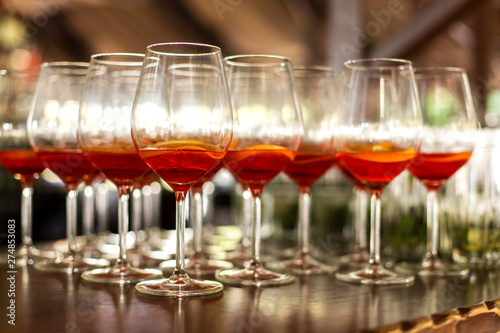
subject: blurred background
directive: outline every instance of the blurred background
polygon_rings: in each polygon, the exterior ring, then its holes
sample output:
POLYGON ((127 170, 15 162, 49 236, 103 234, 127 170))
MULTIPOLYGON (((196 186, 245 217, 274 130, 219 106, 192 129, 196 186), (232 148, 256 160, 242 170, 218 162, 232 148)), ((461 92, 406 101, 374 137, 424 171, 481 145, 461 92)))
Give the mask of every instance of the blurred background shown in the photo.
MULTIPOLYGON (((105 52, 144 52, 147 45, 160 42, 179 41, 201 42, 219 45, 225 55, 248 53, 275 54, 290 57, 295 64, 315 64, 330 65, 340 70, 345 59, 366 57, 400 57, 412 60, 416 66, 455 66, 467 68, 480 121, 484 127, 500 127, 500 0, 229 0, 0 0, 0 68, 33 68, 45 61, 65 60, 88 61, 91 54, 105 52)), ((334 234, 349 235, 344 226, 349 224, 348 209, 352 188, 333 170, 316 184, 315 217, 334 234)), ((35 183, 34 206, 34 241, 64 237, 64 189, 49 178, 35 183)), ((215 224, 226 225, 234 222, 235 189, 227 174, 215 178, 214 200, 215 224)), ((0 225, 10 218, 19 219, 19 184, 9 173, 0 170, 0 225)), ((296 220, 292 210, 268 204, 268 215, 276 217, 281 210, 281 217, 271 228, 276 236, 288 228, 292 230, 296 220)), ((173 201, 169 191, 164 188, 163 194, 161 223, 167 228, 173 222, 173 201)), ((266 191, 274 196, 295 192, 282 189, 291 186, 284 177, 280 177, 266 191)), ((110 222, 115 218, 111 199, 110 208, 110 222)), ((296 197, 292 196, 289 200, 274 201, 295 203, 296 197)))
POLYGON ((36 66, 42 61, 65 60, 88 60, 91 54, 103 52, 144 52, 147 45, 160 42, 181 41, 212 43, 221 47, 225 55, 244 53, 278 54, 290 57, 295 64, 328 64, 340 69, 344 60, 362 57, 401 57, 413 60, 416 66, 444 65, 465 67, 475 87, 475 94, 481 114, 494 109, 493 101, 498 82, 500 51, 499 30, 500 0, 347 0, 169 0, 1 0, 0 5, 0 68, 36 66))

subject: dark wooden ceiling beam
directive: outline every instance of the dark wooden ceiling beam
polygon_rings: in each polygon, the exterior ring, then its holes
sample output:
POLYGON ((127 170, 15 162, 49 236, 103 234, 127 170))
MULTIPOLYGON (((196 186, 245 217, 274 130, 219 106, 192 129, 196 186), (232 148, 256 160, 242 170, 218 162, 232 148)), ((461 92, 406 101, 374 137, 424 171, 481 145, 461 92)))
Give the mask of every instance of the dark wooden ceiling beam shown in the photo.
POLYGON ((371 57, 405 57, 417 49, 431 37, 455 20, 472 7, 480 5, 484 0, 435 0, 416 13, 416 15, 403 26, 381 42, 371 46, 366 51, 366 56, 371 57))

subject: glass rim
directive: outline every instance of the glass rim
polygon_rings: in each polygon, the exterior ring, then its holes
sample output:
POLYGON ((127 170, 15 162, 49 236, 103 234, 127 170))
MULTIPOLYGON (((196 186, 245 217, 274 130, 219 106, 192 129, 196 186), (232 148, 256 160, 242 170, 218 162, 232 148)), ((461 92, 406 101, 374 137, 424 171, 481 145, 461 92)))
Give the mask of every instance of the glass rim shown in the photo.
POLYGON ((391 70, 397 68, 412 68, 414 64, 410 60, 399 58, 362 58, 358 59, 351 59, 344 62, 344 67, 349 69, 364 70, 391 70))
POLYGON ((0 75, 10 74, 15 75, 34 74, 39 74, 40 70, 38 69, 13 69, 3 68, 5 69, 0 69, 0 75))
POLYGON ((276 67, 278 64, 281 68, 287 65, 287 64, 291 64, 291 59, 287 57, 277 55, 257 54, 242 54, 238 55, 227 56, 224 58, 224 62, 229 65, 233 66, 246 67, 263 67, 261 68, 270 67, 276 67), (273 62, 249 62, 237 61, 245 58, 250 58, 259 60, 263 59, 276 60, 273 62))
POLYGON ((337 75, 337 71, 332 67, 324 65, 294 65, 293 68, 295 74, 298 74, 295 72, 300 71, 310 71, 313 76, 316 73, 327 73, 334 77, 337 75))
POLYGON ((52 62, 44 62, 40 67, 40 76, 46 75, 50 74, 45 74, 45 70, 50 73, 55 74, 68 75, 79 76, 83 76, 87 75, 88 70, 90 66, 90 63, 86 62, 57 61, 52 62))
POLYGON ((42 63, 40 67, 43 68, 64 68, 68 69, 75 68, 84 68, 89 66, 89 62, 75 61, 76 62, 70 61, 54 61, 50 62, 46 62, 42 63))
POLYGON ((133 53, 119 52, 117 53, 99 53, 91 55, 91 62, 96 62, 100 64, 118 65, 123 66, 137 66, 142 65, 145 55, 138 53, 133 53), (139 59, 139 58, 143 59, 141 61, 137 60, 138 61, 131 61, 123 60, 127 58, 133 59, 135 58, 139 59), (107 59, 108 58, 117 58, 117 60, 107 59))
POLYGON ((152 44, 147 46, 146 50, 154 54, 168 56, 166 55, 175 56, 200 56, 213 55, 221 53, 221 48, 215 45, 203 43, 187 42, 166 42, 162 43, 158 43, 152 44), (157 48, 169 47, 167 46, 176 47, 180 46, 195 47, 203 47, 207 49, 212 49, 212 51, 199 52, 195 53, 183 52, 177 52, 173 51, 169 52, 168 51, 154 50, 157 48))
POLYGON ((428 67, 413 67, 415 75, 428 73, 432 72, 439 73, 450 73, 461 74, 466 74, 466 72, 465 68, 460 67, 446 66, 432 66, 428 67))

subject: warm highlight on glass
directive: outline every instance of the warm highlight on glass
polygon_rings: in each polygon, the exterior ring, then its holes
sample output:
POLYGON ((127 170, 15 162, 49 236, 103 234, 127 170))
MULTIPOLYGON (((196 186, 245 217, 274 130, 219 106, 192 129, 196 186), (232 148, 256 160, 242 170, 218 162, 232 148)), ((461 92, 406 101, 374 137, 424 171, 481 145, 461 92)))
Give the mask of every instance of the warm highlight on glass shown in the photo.
POLYGON ((352 251, 340 257, 339 263, 343 266, 357 267, 360 268, 367 265, 369 258, 369 254, 367 236, 367 211, 369 194, 362 182, 358 179, 340 163, 337 163, 336 166, 349 181, 353 184, 354 200, 353 228, 354 238, 352 251))
POLYGON ((33 184, 45 167, 33 150, 29 142, 27 130, 27 121, 39 73, 38 71, 26 71, 2 70, 0 76, 0 165, 8 171, 21 183, 21 246, 13 252, 10 247, 5 260, 14 260, 16 265, 33 264, 35 260, 51 257, 56 258, 56 253, 52 251, 42 251, 34 246, 32 236, 32 210, 33 184))
POLYGON ((353 271, 344 271, 336 273, 336 277, 343 281, 366 284, 405 284, 414 281, 414 275, 399 274, 383 267, 380 254, 381 205, 380 200, 384 187, 409 166, 418 153, 421 137, 422 119, 415 82, 412 65, 409 61, 397 59, 363 59, 347 61, 344 65, 342 81, 342 99, 339 119, 331 125, 334 136, 333 143, 340 163, 367 188, 371 195, 370 216, 370 260, 364 269, 353 271))
POLYGON ((126 241, 129 228, 129 200, 132 187, 141 177, 149 171, 148 167, 139 156, 132 141, 130 120, 135 93, 144 57, 140 54, 128 54, 114 53, 92 55, 82 94, 78 127, 78 138, 83 151, 92 164, 117 186, 119 198, 118 211, 119 256, 113 267, 96 269, 82 273, 83 280, 99 283, 128 284, 147 279, 159 278, 163 276, 160 270, 132 267, 127 258, 127 246, 126 241))
POLYGON ((302 111, 304 130, 303 140, 295 158, 284 170, 285 174, 298 186, 299 192, 298 225, 298 248, 293 258, 285 261, 268 265, 274 269, 290 272, 299 275, 325 274, 332 273, 337 269, 335 265, 326 265, 316 260, 311 253, 310 236, 311 220, 311 189, 314 183, 332 167, 336 164, 337 160, 334 149, 331 144, 332 134, 330 127, 331 119, 337 115, 337 80, 334 70, 328 67, 312 66, 294 66, 294 75, 302 111))
POLYGON ((184 235, 186 220, 186 197, 190 188, 211 170, 217 166, 225 156, 232 138, 232 110, 220 48, 211 45, 191 43, 163 43, 152 45, 148 47, 135 99, 132 117, 132 135, 140 156, 174 191, 176 199, 176 263, 174 271, 170 277, 166 279, 143 281, 136 285, 136 290, 144 294, 184 297, 217 293, 223 290, 223 285, 215 281, 193 279, 187 274, 185 264, 185 246, 184 235))
MULTIPOLYGON (((185 268, 188 274, 196 277, 211 276, 218 270, 223 269, 229 269, 234 266, 230 261, 213 259, 209 259, 209 254, 204 250, 203 237, 204 205, 203 185, 212 179, 215 175, 222 167, 224 163, 219 163, 196 183, 191 188, 189 192, 189 210, 191 226, 193 233, 192 243, 193 253, 190 257, 186 259, 185 268)), ((171 273, 175 268, 176 260, 168 260, 161 263, 160 266, 165 274, 171 273)))
POLYGON ((466 276, 469 271, 467 267, 442 261, 439 256, 439 211, 438 196, 439 190, 455 172, 465 165, 470 158, 475 144, 475 135, 478 125, 468 79, 464 70, 460 68, 440 67, 432 68, 415 68, 415 76, 422 109, 424 125, 420 152, 409 167, 409 172, 425 186, 427 191, 426 208, 427 232, 427 250, 421 264, 416 266, 408 263, 402 263, 397 267, 402 270, 415 271, 422 276, 466 276))
POLYGON ((274 272, 265 268, 260 256, 262 207, 261 196, 265 186, 294 160, 303 137, 303 127, 299 101, 291 61, 284 57, 259 55, 239 55, 225 58, 234 114, 233 140, 224 161, 225 166, 242 185, 244 189, 251 189, 253 201, 251 244, 252 258, 246 268, 220 271, 216 276, 219 281, 234 285, 253 285, 257 286, 286 284, 294 282, 294 276, 274 272))
POLYGON ((77 139, 77 125, 81 94, 89 63, 61 62, 51 62, 42 64, 32 108, 28 120, 29 139, 32 147, 45 166, 57 175, 65 184, 67 191, 66 207, 68 252, 64 257, 52 260, 46 259, 35 265, 36 269, 52 272, 75 272, 109 265, 109 261, 101 259, 85 258, 80 254, 80 247, 76 240, 77 230, 77 197, 79 184, 88 177, 98 172, 83 153, 77 139))

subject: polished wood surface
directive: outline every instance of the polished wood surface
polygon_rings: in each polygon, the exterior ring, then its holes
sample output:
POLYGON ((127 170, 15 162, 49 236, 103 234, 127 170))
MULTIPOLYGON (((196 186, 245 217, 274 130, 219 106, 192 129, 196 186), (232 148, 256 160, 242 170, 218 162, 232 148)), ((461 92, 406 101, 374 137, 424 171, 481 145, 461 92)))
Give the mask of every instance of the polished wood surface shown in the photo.
MULTIPOLYGON (((16 267, 15 280, 15 297, 8 297, 8 291, 12 286, 7 279, 10 275, 7 265, 1 265, 1 307, 3 312, 0 324, 0 332, 183 332, 235 332, 355 332, 359 331, 396 332, 385 328, 417 327, 418 323, 427 325, 440 323, 451 314, 465 314, 452 309, 481 303, 486 300, 500 298, 500 278, 494 273, 473 273, 467 280, 453 279, 441 279, 426 281, 419 279, 411 286, 370 287, 340 282, 332 276, 315 276, 297 280, 292 285, 268 288, 236 287, 225 286, 224 292, 214 296, 184 299, 178 299, 144 296, 135 292, 134 286, 121 286, 90 284, 81 280, 79 274, 68 275, 39 272, 30 267, 16 267), (15 299, 15 326, 8 324, 8 307, 11 299, 15 299), (446 312, 439 317, 430 315, 446 312)), ((493 330, 499 322, 497 317, 486 326, 493 330)), ((492 300, 491 309, 498 305, 492 300)), ((484 303, 472 308, 486 307, 484 303)))

